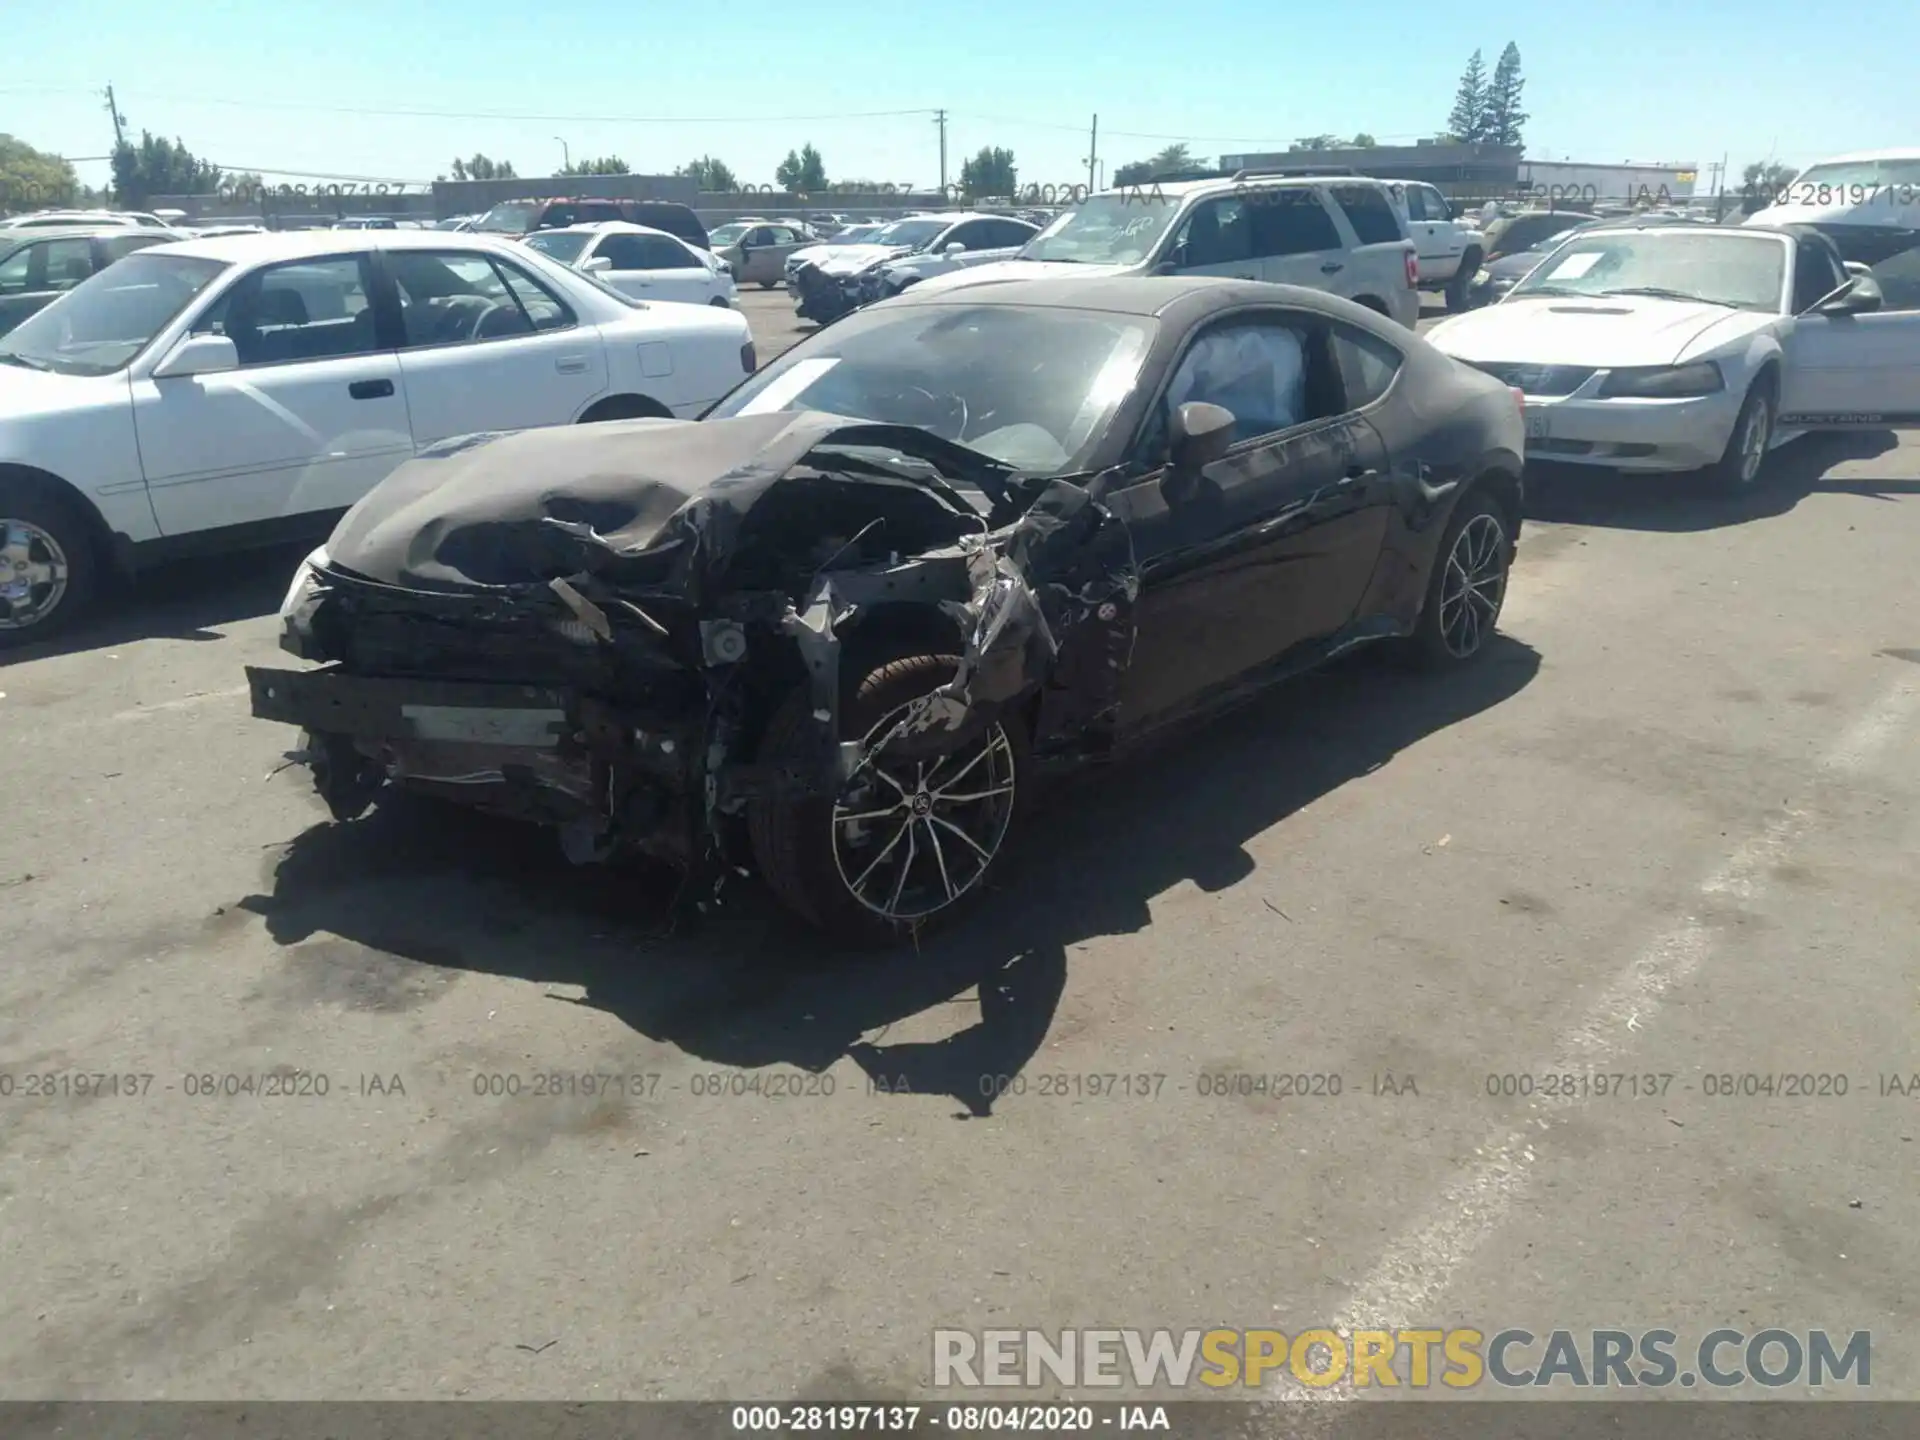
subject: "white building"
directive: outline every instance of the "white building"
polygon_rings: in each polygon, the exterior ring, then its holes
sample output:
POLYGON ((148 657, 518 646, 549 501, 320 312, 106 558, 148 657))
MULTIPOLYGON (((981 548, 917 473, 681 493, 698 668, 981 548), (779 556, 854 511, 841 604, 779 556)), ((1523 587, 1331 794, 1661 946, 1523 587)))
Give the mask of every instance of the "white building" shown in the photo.
POLYGON ((1572 202, 1618 201, 1628 203, 1646 202, 1657 205, 1688 201, 1695 195, 1698 167, 1693 163, 1640 164, 1626 163, 1611 165, 1561 161, 1522 160, 1518 167, 1518 188, 1548 199, 1572 202))

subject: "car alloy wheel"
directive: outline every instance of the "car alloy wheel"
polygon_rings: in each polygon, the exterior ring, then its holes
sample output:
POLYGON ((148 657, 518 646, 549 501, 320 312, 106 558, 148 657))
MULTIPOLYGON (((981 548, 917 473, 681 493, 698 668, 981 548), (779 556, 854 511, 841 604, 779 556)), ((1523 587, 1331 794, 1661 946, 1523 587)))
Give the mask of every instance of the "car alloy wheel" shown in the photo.
POLYGON ((1739 483, 1744 486, 1753 484, 1766 460, 1769 448, 1772 410, 1769 400, 1763 393, 1749 409, 1739 441, 1739 483))
POLYGON ((1006 839, 1015 810, 1017 761, 1006 728, 999 720, 973 732, 956 748, 928 755, 923 739, 907 737, 902 722, 916 706, 910 702, 889 712, 863 737, 870 756, 834 803, 831 817, 833 856, 846 892, 870 913, 897 925, 921 921, 958 901, 983 878, 1006 839))
POLYGON ((0 516, 0 629, 23 630, 41 623, 58 608, 67 595, 71 566, 64 549, 50 532, 27 520, 0 516))
POLYGON ((1472 516, 1458 533, 1446 557, 1440 591, 1439 632, 1448 653, 1458 659, 1466 659, 1478 652, 1494 628, 1503 603, 1507 574, 1507 536, 1497 516, 1484 512, 1472 516))

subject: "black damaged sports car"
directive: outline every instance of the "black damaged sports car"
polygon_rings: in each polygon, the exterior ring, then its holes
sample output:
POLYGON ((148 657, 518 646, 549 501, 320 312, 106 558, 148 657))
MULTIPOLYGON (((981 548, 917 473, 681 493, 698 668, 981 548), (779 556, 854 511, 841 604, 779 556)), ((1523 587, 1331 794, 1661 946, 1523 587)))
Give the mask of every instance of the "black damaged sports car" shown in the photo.
POLYGON ((1437 667, 1472 662, 1494 633, 1520 528, 1523 413, 1514 393, 1370 311, 1316 291, 1212 278, 1016 281, 887 300, 797 345, 698 421, 641 420, 468 437, 427 449, 354 507, 297 576, 284 608, 283 646, 320 669, 249 669, 254 715, 302 727, 313 778, 336 818, 350 820, 395 785, 558 826, 569 856, 585 863, 641 851, 692 869, 708 885, 749 866, 800 916, 849 941, 888 941, 953 912, 982 889, 1038 779, 1049 769, 1117 755, 1133 741, 1367 640, 1392 640, 1437 667))

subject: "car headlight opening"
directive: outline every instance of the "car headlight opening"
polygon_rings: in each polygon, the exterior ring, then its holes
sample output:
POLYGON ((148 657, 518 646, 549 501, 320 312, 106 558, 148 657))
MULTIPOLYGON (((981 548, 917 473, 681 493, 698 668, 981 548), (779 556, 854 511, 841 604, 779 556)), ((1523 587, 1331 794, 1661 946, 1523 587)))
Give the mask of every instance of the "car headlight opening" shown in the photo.
POLYGON ((1606 398, 1692 398, 1718 393, 1725 388, 1724 376, 1718 364, 1711 360, 1676 366, 1619 368, 1612 371, 1600 392, 1606 398))

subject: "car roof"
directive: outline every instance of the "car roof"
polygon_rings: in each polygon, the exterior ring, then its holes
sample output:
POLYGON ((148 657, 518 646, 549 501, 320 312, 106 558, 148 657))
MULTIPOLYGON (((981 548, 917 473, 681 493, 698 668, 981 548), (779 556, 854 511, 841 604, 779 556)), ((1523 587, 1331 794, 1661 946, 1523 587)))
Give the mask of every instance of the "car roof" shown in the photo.
POLYGON ((1797 174, 1818 166, 1888 160, 1920 160, 1920 149, 1908 147, 1854 152, 1823 158, 1808 165, 1799 167, 1797 174))
POLYGON ((543 235, 573 233, 590 234, 621 233, 660 236, 671 239, 679 239, 669 233, 655 228, 624 221, 599 221, 578 223, 570 226, 548 228, 534 233, 543 235))
POLYGON ((1099 198, 1104 195, 1137 195, 1142 191, 1156 192, 1170 199, 1222 190, 1239 190, 1262 187, 1307 185, 1320 186, 1361 183, 1390 184, 1370 175, 1299 175, 1258 173, 1239 179, 1223 176, 1176 181, 1143 181, 1134 185, 1112 186, 1087 198, 1099 198))
POLYGON ((1216 311, 1254 304, 1283 304, 1342 316, 1358 307, 1318 289, 1212 276, 1116 277, 1054 276, 1022 280, 995 281, 929 292, 914 286, 884 303, 890 305, 981 305, 1073 309, 1158 317, 1180 309, 1183 321, 1194 321, 1216 311))
POLYGON ((198 237, 155 248, 166 253, 243 264, 318 258, 351 250, 374 248, 391 250, 422 249, 484 250, 507 256, 519 255, 523 248, 511 241, 481 234, 430 230, 391 230, 361 229, 352 231, 326 230, 265 232, 228 236, 198 237))
POLYGON ((76 223, 71 225, 19 227, 0 230, 0 243, 17 240, 20 245, 39 242, 51 239, 92 237, 97 235, 122 236, 135 229, 165 235, 166 231, 159 231, 152 227, 137 227, 106 223, 76 223))

